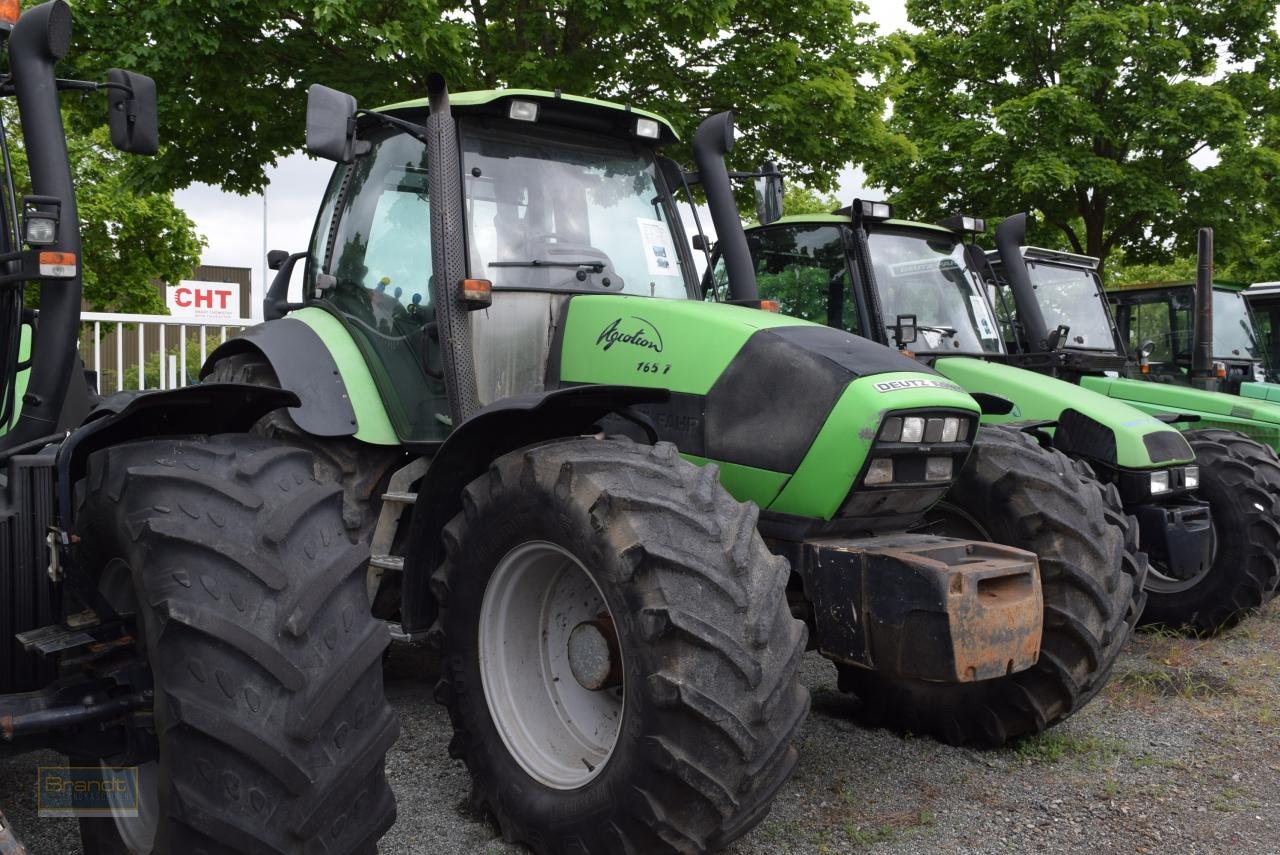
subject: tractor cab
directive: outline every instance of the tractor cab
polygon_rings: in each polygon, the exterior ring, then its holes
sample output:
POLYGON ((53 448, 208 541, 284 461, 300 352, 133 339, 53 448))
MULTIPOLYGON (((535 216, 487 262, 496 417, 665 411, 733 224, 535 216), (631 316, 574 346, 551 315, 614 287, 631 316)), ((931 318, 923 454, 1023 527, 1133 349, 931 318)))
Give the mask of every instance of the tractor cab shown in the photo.
MULTIPOLYGON (((923 361, 955 356, 1002 357, 1005 353, 993 312, 979 280, 971 272, 965 258, 964 234, 948 227, 892 219, 886 203, 857 203, 833 214, 785 216, 749 231, 748 239, 762 299, 777 300, 780 311, 839 328, 912 353, 923 361), (878 208, 886 217, 873 216, 878 208)), ((724 265, 717 263, 711 270, 715 286, 722 286, 725 276, 724 265)))
MULTIPOLYGON (((1186 383, 1191 369, 1194 339, 1195 282, 1133 286, 1108 292, 1119 331, 1130 353, 1137 354, 1141 371, 1155 378, 1186 383)), ((1222 391, 1240 395, 1243 384, 1267 382, 1269 361, 1265 346, 1255 330, 1254 320, 1244 296, 1244 286, 1222 283, 1213 283, 1213 359, 1224 371, 1222 391)))
POLYGON ((1030 299, 1021 299, 1004 274, 1000 256, 994 252, 987 253, 993 297, 1007 345, 1015 363, 1039 370, 1049 370, 1070 380, 1085 374, 1123 371, 1128 359, 1121 335, 1112 316, 1098 272, 1096 260, 1082 255, 1034 247, 1018 247, 1018 256, 1029 284, 1027 291, 1030 299))
MULTIPOLYGON (((996 292, 1002 326, 1016 363, 1067 379, 1111 397, 1126 401, 1187 430, 1192 426, 1237 431, 1274 448, 1280 448, 1280 405, 1268 399, 1269 384, 1241 382, 1239 395, 1226 394, 1228 368, 1215 356, 1216 292, 1212 287, 1212 232, 1206 229, 1200 235, 1198 283, 1194 290, 1190 356, 1181 384, 1143 370, 1143 353, 1130 353, 1099 276, 1096 258, 1025 246, 1026 215, 1020 214, 1005 219, 996 230, 997 249, 988 253, 987 284, 996 292)), ((1243 333, 1235 313, 1236 326, 1227 342, 1239 342, 1243 333)))
MULTIPOLYGON (((642 111, 623 111, 583 98, 529 90, 454 94, 449 102, 456 119, 456 159, 461 172, 461 221, 451 224, 466 241, 461 257, 453 260, 476 291, 463 297, 466 309, 486 309, 467 318, 469 347, 475 362, 475 397, 481 406, 517 393, 541 391, 551 342, 549 321, 571 295, 689 296, 691 260, 671 225, 676 215, 656 162, 656 148, 676 139, 667 121, 642 111)), ((453 422, 443 370, 434 281, 438 272, 424 228, 434 220, 426 142, 413 130, 429 120, 425 98, 363 115, 357 126, 363 153, 334 170, 306 260, 303 288, 309 299, 341 322, 364 356, 396 436, 403 442, 440 442, 449 434, 453 422)), ((614 335, 631 337, 643 351, 658 347, 658 333, 624 317, 614 335)))

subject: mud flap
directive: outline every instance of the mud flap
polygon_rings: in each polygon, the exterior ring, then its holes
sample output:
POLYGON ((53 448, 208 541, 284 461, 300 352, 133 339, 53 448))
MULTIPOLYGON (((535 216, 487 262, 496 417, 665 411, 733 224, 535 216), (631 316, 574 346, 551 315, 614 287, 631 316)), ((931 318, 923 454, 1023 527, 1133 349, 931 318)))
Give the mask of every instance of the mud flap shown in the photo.
POLYGON ((930 536, 901 535, 805 543, 800 550, 800 571, 813 606, 817 648, 830 659, 895 675, 942 682, 968 682, 999 677, 1029 668, 1038 658, 1043 625, 1043 599, 1036 555, 1004 545, 930 536))

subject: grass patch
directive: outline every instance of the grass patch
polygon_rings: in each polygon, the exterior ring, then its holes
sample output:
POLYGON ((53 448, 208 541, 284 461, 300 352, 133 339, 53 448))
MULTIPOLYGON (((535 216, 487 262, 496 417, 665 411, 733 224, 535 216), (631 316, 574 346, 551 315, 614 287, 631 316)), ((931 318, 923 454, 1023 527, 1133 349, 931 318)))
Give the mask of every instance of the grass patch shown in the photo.
POLYGON ((1175 697, 1187 700, 1202 700, 1233 696, 1237 693, 1233 680, 1203 669, 1173 666, 1135 669, 1117 675, 1112 682, 1117 691, 1130 691, 1144 695, 1163 698, 1175 697))
POLYGON ((1014 755, 1033 762, 1056 763, 1069 756, 1087 756, 1107 758, 1114 753, 1116 747, 1093 736, 1079 736, 1066 732, 1049 730, 1024 739, 1012 748, 1014 755))

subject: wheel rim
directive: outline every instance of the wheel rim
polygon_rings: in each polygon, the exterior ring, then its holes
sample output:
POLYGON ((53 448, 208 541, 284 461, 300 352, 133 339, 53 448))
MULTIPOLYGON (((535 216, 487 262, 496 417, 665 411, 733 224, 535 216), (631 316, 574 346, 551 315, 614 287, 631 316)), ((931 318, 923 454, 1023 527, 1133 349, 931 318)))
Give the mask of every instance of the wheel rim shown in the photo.
POLYGON ((487 585, 480 610, 479 663, 483 689, 490 716, 509 753, 532 778, 550 788, 566 790, 583 786, 601 773, 616 746, 625 704, 622 656, 612 628, 613 616, 598 584, 586 567, 567 551, 549 542, 533 541, 512 549, 497 565, 487 585))
MULTIPOLYGON (((152 852, 159 823, 158 785, 159 769, 156 761, 138 765, 136 803, 131 793, 108 792, 108 800, 117 831, 128 852, 142 855, 152 852), (122 816, 121 811, 133 809, 136 804, 137 816, 122 816)), ((112 768, 104 760, 102 768, 112 768)))
POLYGON ((1146 583, 1144 587, 1147 591, 1155 593, 1176 593, 1188 590, 1199 584, 1212 573, 1216 562, 1218 547, 1216 528, 1211 519, 1210 532, 1211 542, 1210 559, 1205 568, 1189 579, 1179 579, 1161 572, 1163 566, 1154 561, 1149 561, 1149 570, 1146 583))

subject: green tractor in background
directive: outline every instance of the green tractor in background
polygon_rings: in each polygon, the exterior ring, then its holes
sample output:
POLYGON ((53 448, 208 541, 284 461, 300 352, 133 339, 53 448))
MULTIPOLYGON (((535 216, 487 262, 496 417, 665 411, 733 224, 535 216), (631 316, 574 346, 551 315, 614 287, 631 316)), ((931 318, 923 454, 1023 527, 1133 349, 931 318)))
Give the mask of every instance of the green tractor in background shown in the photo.
POLYGON ((1266 372, 1266 381, 1280 384, 1280 282, 1257 282, 1245 289, 1242 294, 1249 309, 1254 337, 1261 352, 1261 356, 1266 372))
POLYGON ((1196 341, 1196 312, 1209 310, 1213 324, 1204 326, 1211 334, 1212 369, 1219 391, 1254 399, 1280 401, 1280 385, 1269 382, 1271 365, 1265 337, 1257 332, 1243 285, 1213 281, 1211 306, 1197 306, 1197 284, 1191 282, 1128 286, 1107 291, 1118 330, 1128 352, 1137 356, 1139 373, 1148 379, 1190 386, 1194 354, 1204 348, 1196 341))
MULTIPOLYGON (((1216 598, 1211 607, 1219 614, 1243 612, 1275 594, 1278 580, 1280 517, 1265 497, 1280 497, 1280 467, 1275 450, 1280 447, 1280 405, 1260 398, 1234 396, 1220 391, 1226 371, 1213 359, 1212 232, 1203 228, 1199 236, 1198 292, 1201 296, 1197 315, 1201 320, 1185 386, 1153 381, 1129 355, 1106 298, 1094 258, 1025 246, 1026 215, 1018 214, 1003 221, 996 229, 997 250, 987 253, 986 283, 995 290, 1006 342, 1017 363, 1050 373, 1162 418, 1183 432, 1195 448, 1201 474, 1201 492, 1208 498, 1214 516, 1216 563, 1229 562, 1242 583, 1230 597, 1216 598), (1249 522, 1229 529, 1232 520, 1249 522), (1219 509, 1232 508, 1228 516, 1219 509)), ((1178 592, 1189 601, 1196 597, 1198 588, 1178 592)))
MULTIPOLYGON (((550 92, 514 90, 449 94, 434 76, 428 98, 364 112, 344 93, 312 86, 308 109, 308 149, 336 162, 307 252, 272 254, 278 270, 263 307, 269 320, 209 355, 204 380, 296 392, 301 405, 268 413, 254 431, 314 454, 319 479, 342 484, 347 531, 373 546, 367 583, 375 611, 402 641, 426 640, 440 649, 444 668, 436 693, 454 722, 450 752, 469 766, 475 808, 496 818, 505 836, 544 851, 698 851, 721 847, 759 822, 798 757, 790 743, 808 708, 796 675, 807 640, 844 669, 875 676, 894 706, 945 702, 947 736, 997 742, 1043 728, 1069 714, 1103 684, 1142 595, 1124 513, 1074 470, 1008 497, 1028 520, 1045 493, 1058 497, 1068 523, 1089 539, 1071 629, 1045 613, 1035 553, 990 543, 908 531, 948 491, 970 454, 981 407, 951 381, 883 346, 819 325, 762 311, 737 214, 720 223, 736 305, 704 304, 675 203, 683 172, 658 152, 676 137, 665 119, 620 105, 550 92), (304 302, 288 302, 289 279, 301 262, 304 302)), ((726 113, 705 120, 692 140, 700 177, 712 197, 732 198, 724 157, 732 143, 732 120, 726 113)), ((1040 546, 1053 548, 1059 527, 1044 525, 1040 546)))
MULTIPOLYGON (((988 404, 983 432, 994 438, 1008 436, 1011 430, 1061 452, 1100 478, 1138 521, 1141 546, 1150 559, 1144 622, 1186 627, 1206 635, 1233 624, 1259 605, 1280 578, 1278 510, 1274 479, 1280 470, 1268 459, 1255 472, 1222 463, 1222 452, 1264 459, 1268 450, 1241 436, 1199 431, 1178 432, 1160 409, 1150 414, 1061 378, 1031 359, 1009 354, 985 285, 986 256, 965 238, 986 228, 981 220, 961 216, 939 225, 896 220, 887 203, 859 202, 834 214, 782 217, 748 231, 762 296, 777 300, 785 311, 842 328, 909 352, 988 404)), ((954 531, 954 518, 967 517, 990 539, 994 512, 957 491, 932 513, 935 524, 954 531)), ((995 458, 988 465, 997 473, 1006 467, 995 458)), ((981 461, 984 446, 979 440, 974 457, 981 461)), ((1046 555, 1041 554, 1042 577, 1046 577, 1046 555)), ((1018 545, 1006 535, 999 541, 1018 545)))

